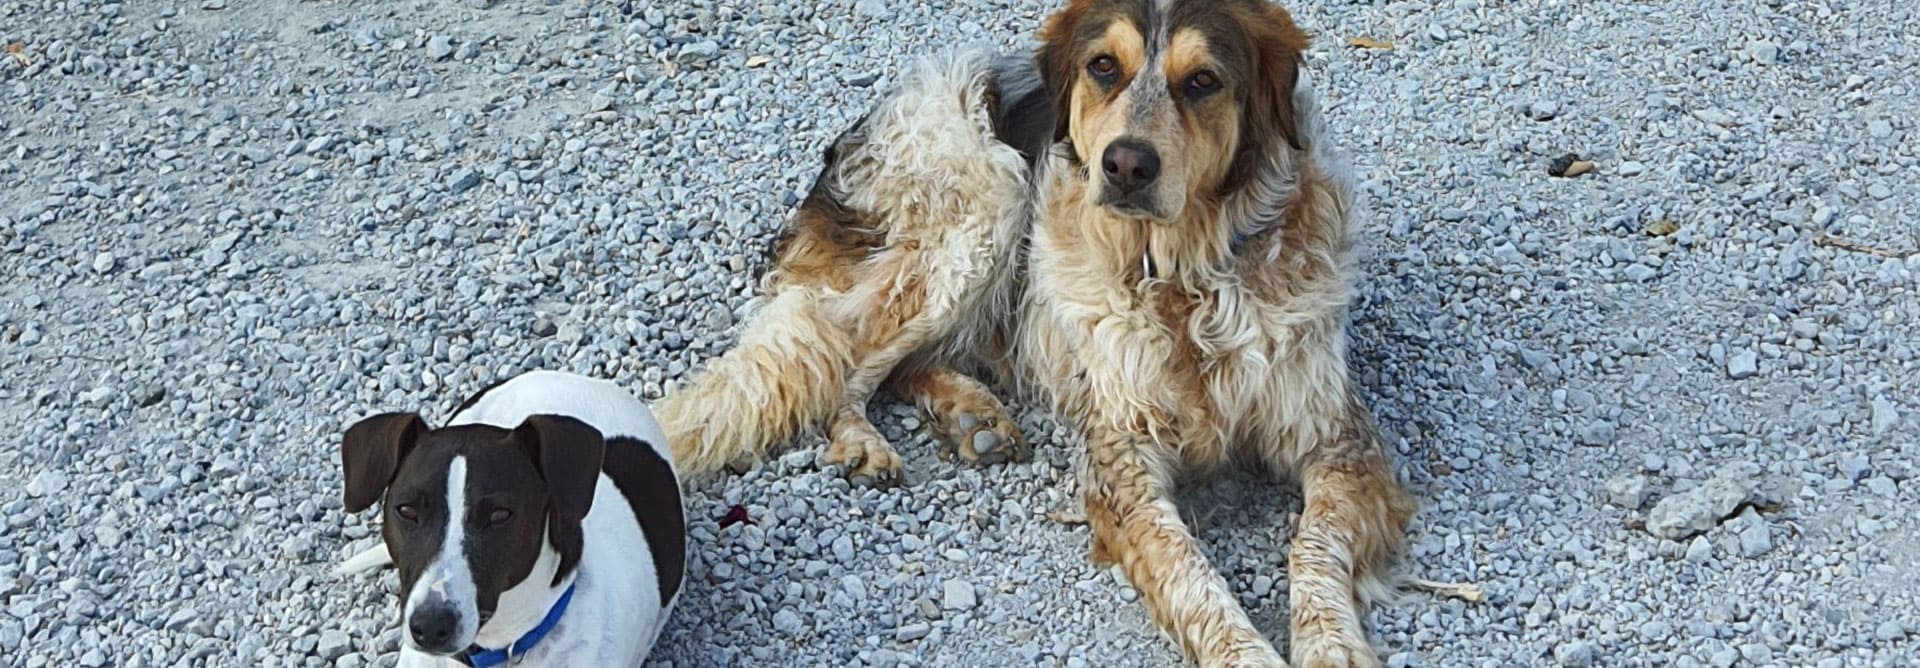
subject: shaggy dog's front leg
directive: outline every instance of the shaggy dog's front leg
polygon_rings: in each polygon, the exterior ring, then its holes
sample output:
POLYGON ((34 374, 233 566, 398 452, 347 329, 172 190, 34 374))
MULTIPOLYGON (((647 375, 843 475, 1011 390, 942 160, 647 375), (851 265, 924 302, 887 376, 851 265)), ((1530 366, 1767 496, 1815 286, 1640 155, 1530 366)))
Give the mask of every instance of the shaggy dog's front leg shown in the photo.
POLYGON ((1414 511, 1412 501, 1393 476, 1383 447, 1357 401, 1352 401, 1343 431, 1331 442, 1309 451, 1298 465, 1305 504, 1289 556, 1289 572, 1292 640, 1291 657, 1303 668, 1365 667, 1379 666, 1378 656, 1368 640, 1362 621, 1366 604, 1392 596, 1392 563, 1402 543, 1407 522, 1414 511))
POLYGON ((1110 429, 1089 429, 1085 496, 1086 518, 1093 534, 1093 559, 1100 564, 1118 564, 1139 593, 1155 622, 1176 639, 1199 666, 1286 666, 1286 662, 1250 621, 1223 577, 1213 568, 1179 515, 1172 496, 1169 475, 1156 463, 1166 458, 1153 456, 1150 449, 1161 447, 1147 438, 1110 429))

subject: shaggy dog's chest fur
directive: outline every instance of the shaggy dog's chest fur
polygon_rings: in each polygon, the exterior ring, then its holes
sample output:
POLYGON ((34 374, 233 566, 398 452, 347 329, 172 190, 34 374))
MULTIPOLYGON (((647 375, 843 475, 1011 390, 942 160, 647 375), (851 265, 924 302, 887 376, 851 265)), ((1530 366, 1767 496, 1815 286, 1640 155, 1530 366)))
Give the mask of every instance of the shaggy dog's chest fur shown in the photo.
MULTIPOLYGON (((1115 428, 1152 434, 1187 467, 1210 470, 1235 454, 1235 446, 1252 440, 1286 443, 1294 458, 1332 430, 1348 391, 1341 329, 1349 289, 1344 279, 1345 239, 1318 229, 1324 222, 1288 228, 1286 217, 1240 240, 1207 238, 1173 226, 1185 224, 1221 227, 1220 221, 1182 221, 1166 225, 1114 219, 1099 208, 1084 204, 1084 187, 1064 161, 1055 161, 1045 181, 1044 205, 1032 239, 1025 318, 1028 348, 1020 357, 1028 384, 1077 421, 1106 420, 1115 428)), ((1324 214, 1315 207, 1343 210, 1349 201, 1345 180, 1316 176, 1303 180, 1286 216, 1324 214)), ((1218 210, 1198 209, 1201 218, 1218 210)))

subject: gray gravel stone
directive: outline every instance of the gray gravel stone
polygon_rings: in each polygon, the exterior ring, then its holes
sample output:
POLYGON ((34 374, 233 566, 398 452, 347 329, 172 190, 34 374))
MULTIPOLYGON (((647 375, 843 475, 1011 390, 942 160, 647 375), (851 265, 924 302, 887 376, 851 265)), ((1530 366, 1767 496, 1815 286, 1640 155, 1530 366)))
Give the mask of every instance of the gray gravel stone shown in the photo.
POLYGON ((80 393, 77 398, 82 404, 99 407, 109 404, 116 394, 115 390, 110 387, 98 387, 80 393))
POLYGON ((327 630, 320 634, 316 650, 316 654, 321 658, 328 661, 333 661, 347 654, 351 649, 351 640, 347 634, 338 630, 327 630))
POLYGON ((1647 530, 1655 536, 1677 541, 1712 529, 1721 519, 1729 516, 1754 497, 1760 486, 1757 467, 1747 466, 1729 467, 1696 488, 1660 499, 1647 516, 1647 530))
POLYGON ((1899 410, 1892 401, 1885 397, 1877 397, 1871 402, 1870 423, 1873 433, 1877 435, 1884 435, 1891 432, 1897 424, 1899 419, 1899 410))
POLYGON ((1696 536, 1688 544, 1684 556, 1686 561, 1697 564, 1704 564, 1712 560, 1713 552, 1711 543, 1704 537, 1696 536))
POLYGON ((37 497, 60 494, 68 487, 68 479, 65 474, 55 471, 42 471, 33 475, 26 485, 24 490, 28 496, 37 497))
POLYGON ((1631 510, 1636 510, 1643 505, 1647 496, 1646 481, 1644 476, 1634 473, 1630 473, 1612 477, 1604 484, 1610 502, 1621 507, 1631 510))
POLYGON ((448 183, 448 190, 454 194, 461 194, 479 185, 482 180, 481 176, 476 170, 466 169, 457 173, 448 183))
POLYGON ((1550 100, 1534 102, 1529 108, 1529 112, 1532 118, 1537 121, 1544 121, 1551 120, 1559 115, 1561 107, 1559 103, 1550 100))
POLYGON ((721 47, 715 42, 710 40, 701 40, 685 44, 678 52, 677 59, 684 63, 703 63, 717 57, 721 47))
POLYGON ((1848 483, 1856 483, 1870 476, 1874 471, 1869 458, 1864 455, 1855 454, 1844 457, 1841 461, 1841 471, 1848 483))
POLYGON ((773 614, 772 623, 775 630, 786 636, 800 636, 806 632, 806 625, 799 615, 790 609, 782 609, 773 614))
POLYGON ((923 621, 907 624, 900 627, 895 634, 896 640, 900 642, 911 642, 920 640, 927 637, 932 629, 932 625, 923 621))
POLYGON ((1584 424, 1580 429, 1578 437, 1581 444, 1588 446, 1607 446, 1613 444, 1616 436, 1616 428, 1611 422, 1603 420, 1596 420, 1584 424))
POLYGON ((1897 620, 1889 619, 1879 623, 1875 628, 1874 635, 1878 640, 1889 642, 1899 641, 1905 638, 1906 632, 1901 622, 1897 620))
POLYGON ((971 584, 958 580, 948 580, 943 584, 942 607, 947 610, 960 611, 971 610, 977 605, 977 601, 974 590, 971 584))
POLYGON ((1750 379, 1758 373, 1758 355, 1750 351, 1740 351, 1734 353, 1727 358, 1726 368, 1729 378, 1736 380, 1750 379))
POLYGON ((1554 650, 1554 656, 1559 665, 1571 668, 1583 668, 1593 665, 1595 660, 1595 649, 1591 643, 1584 641, 1576 641, 1557 646, 1554 650))
POLYGON ((1897 495, 1897 487, 1891 479, 1884 477, 1876 477, 1865 480, 1865 486, 1870 493, 1883 498, 1891 498, 1897 495))
POLYGON ((1770 527, 1751 508, 1741 514, 1739 524, 1736 528, 1741 556, 1750 559, 1759 557, 1770 551, 1773 546, 1770 527))
POLYGON ((443 61, 453 56, 455 49, 450 38, 445 35, 433 35, 426 41, 425 52, 430 61, 443 61))
POLYGON ((867 597, 867 590, 863 581, 852 575, 842 577, 842 589, 853 603, 860 603, 865 601, 867 597))

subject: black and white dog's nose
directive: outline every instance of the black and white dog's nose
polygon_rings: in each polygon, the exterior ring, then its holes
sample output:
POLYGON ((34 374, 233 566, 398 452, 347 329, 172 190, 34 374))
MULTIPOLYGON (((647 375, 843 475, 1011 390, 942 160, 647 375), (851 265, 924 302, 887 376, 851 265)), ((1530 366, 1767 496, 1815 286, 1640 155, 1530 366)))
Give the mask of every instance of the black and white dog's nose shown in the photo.
POLYGON ((445 654, 462 648, 452 646, 458 622, 458 613, 450 606, 429 606, 416 609, 408 620, 409 631, 417 648, 426 652, 445 654))

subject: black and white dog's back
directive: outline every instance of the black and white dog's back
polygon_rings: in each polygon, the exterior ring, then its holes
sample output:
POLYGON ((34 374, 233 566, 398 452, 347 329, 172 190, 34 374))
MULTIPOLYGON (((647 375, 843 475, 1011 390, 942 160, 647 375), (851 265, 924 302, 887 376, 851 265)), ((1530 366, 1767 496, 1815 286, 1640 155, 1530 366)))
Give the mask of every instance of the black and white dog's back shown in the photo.
POLYGON ((367 418, 349 428, 342 444, 346 510, 353 513, 383 499, 383 544, 346 561, 339 570, 353 572, 392 563, 400 574, 403 630, 402 666, 498 665, 509 660, 524 666, 637 666, 645 659, 675 602, 685 570, 685 517, 665 437, 645 404, 613 383, 560 372, 537 371, 519 375, 469 398, 443 428, 428 430, 416 413, 388 413, 367 418))

